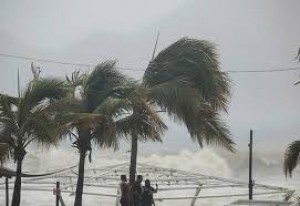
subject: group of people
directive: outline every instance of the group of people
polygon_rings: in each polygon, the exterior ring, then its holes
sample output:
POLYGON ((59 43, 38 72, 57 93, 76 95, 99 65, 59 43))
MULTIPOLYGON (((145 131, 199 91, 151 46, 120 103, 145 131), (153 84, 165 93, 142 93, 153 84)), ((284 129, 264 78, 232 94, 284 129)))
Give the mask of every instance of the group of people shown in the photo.
POLYGON ((143 176, 142 175, 138 175, 135 182, 131 185, 128 184, 127 181, 126 175, 121 175, 121 181, 120 186, 121 196, 120 200, 121 206, 155 206, 153 195, 155 193, 157 193, 158 189, 157 183, 155 190, 151 185, 150 179, 146 179, 145 182, 144 187, 142 184, 143 180, 143 176))

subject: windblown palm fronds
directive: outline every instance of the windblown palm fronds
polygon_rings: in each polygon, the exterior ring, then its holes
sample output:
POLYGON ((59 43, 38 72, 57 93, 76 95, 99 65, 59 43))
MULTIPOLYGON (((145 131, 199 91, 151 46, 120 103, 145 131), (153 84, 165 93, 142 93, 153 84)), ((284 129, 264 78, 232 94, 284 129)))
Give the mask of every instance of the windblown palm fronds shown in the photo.
POLYGON ((77 72, 73 73, 72 77, 67 77, 67 82, 71 89, 70 91, 74 92, 76 87, 81 87, 81 97, 77 99, 73 93, 73 97, 62 100, 51 106, 56 111, 62 111, 61 115, 57 116, 56 120, 62 124, 68 124, 73 129, 75 129, 77 134, 71 133, 75 140, 72 145, 77 148, 80 154, 79 168, 75 200, 74 206, 82 206, 82 199, 84 176, 84 165, 87 152, 89 152, 89 159, 91 160, 92 143, 101 147, 109 147, 118 148, 118 143, 121 137, 128 138, 134 133, 141 138, 148 138, 161 141, 161 134, 166 127, 155 112, 153 108, 148 105, 145 98, 146 92, 141 86, 118 71, 116 66, 116 62, 110 61, 98 64, 90 74, 82 74, 77 72), (69 102, 72 102, 70 107, 69 102))
POLYGON ((195 88, 205 101, 209 103, 214 109, 224 109, 226 110, 230 95, 229 86, 229 80, 227 73, 220 71, 218 57, 215 47, 212 43, 204 40, 199 40, 186 38, 182 38, 159 53, 149 64, 144 75, 144 84, 151 88, 153 86, 169 83, 175 84, 177 83, 182 84, 189 84, 190 86, 195 88))
POLYGON ((159 53, 148 66, 144 75, 143 82, 150 90, 149 96, 149 100, 165 111, 176 120, 184 123, 187 127, 193 140, 197 140, 201 147, 203 142, 210 143, 216 143, 221 146, 224 146, 227 150, 233 151, 233 142, 230 138, 230 133, 225 124, 220 119, 219 111, 226 111, 230 96, 229 83, 230 83, 228 75, 220 70, 218 58, 214 45, 208 41, 191 39, 187 38, 182 38, 159 53))
MULTIPOLYGON (((177 122, 181 122, 185 124, 193 141, 197 141, 202 148, 204 142, 208 144, 213 143, 234 152, 233 143, 230 137, 230 132, 226 125, 220 118, 220 111, 226 111, 230 96, 230 83, 228 75, 220 70, 219 65, 218 56, 214 45, 208 41, 192 39, 185 37, 172 44, 158 54, 149 64, 144 74, 142 85, 148 90, 146 99, 148 103, 166 113, 177 122)), ((137 138, 133 136, 132 141, 131 155, 130 182, 133 183, 135 176, 136 168, 135 168, 137 156, 137 138)))
POLYGON ((4 162, 10 159, 9 145, 6 143, 0 143, 0 162, 2 166, 4 162))
POLYGON ((287 177, 288 173, 291 177, 293 171, 297 166, 299 161, 300 147, 300 141, 295 141, 291 143, 286 150, 285 154, 284 163, 284 172, 287 177))
POLYGON ((1 157, 13 158, 17 165, 17 170, 13 195, 12 202, 12 206, 19 206, 21 197, 21 182, 22 162, 27 152, 26 150, 27 146, 33 143, 44 146, 48 146, 56 144, 60 137, 65 131, 63 127, 52 118, 55 116, 54 109, 51 114, 47 109, 52 102, 64 97, 68 93, 63 82, 56 79, 38 79, 31 82, 27 87, 23 93, 19 92, 20 96, 18 97, 14 97, 4 94, 0 94, 0 127, 1 157))

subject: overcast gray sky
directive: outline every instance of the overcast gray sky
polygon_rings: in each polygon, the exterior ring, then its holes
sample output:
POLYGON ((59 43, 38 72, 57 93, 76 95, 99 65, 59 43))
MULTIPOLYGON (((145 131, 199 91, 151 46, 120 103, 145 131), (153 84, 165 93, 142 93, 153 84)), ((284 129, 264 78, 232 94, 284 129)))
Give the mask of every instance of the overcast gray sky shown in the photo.
MULTIPOLYGON (((117 59, 122 68, 130 68, 137 71, 123 70, 129 75, 140 79, 151 55, 157 32, 160 31, 158 51, 181 37, 186 36, 194 38, 211 40, 217 44, 223 70, 252 70, 281 69, 300 66, 293 61, 300 44, 299 10, 300 4, 299 0, 228 0, 224 1, 210 0, 130 0, 126 1, 118 0, 91 0, 87 1, 71 0, 53 0, 49 1, 33 0, 20 1, 8 0, 0 0, 0 53, 14 54, 63 61, 95 64, 108 59, 117 59)), ((282 149, 292 140, 300 137, 300 88, 293 85, 299 78, 300 71, 267 73, 230 73, 232 81, 232 100, 230 106, 229 114, 224 116, 232 132, 234 140, 241 146, 246 144, 250 127, 254 129, 257 147, 268 145, 282 149)), ((0 88, 2 92, 16 93, 16 74, 19 66, 23 85, 31 77, 30 66, 30 61, 11 59, 0 57, 0 88)), ((159 146, 154 148, 196 148, 190 140, 184 128, 170 123, 169 131, 166 135, 165 142, 166 147, 159 146)), ((62 76, 80 67, 64 66, 47 63, 39 63, 43 69, 42 75, 55 75, 62 76)), ((149 144, 143 147, 148 149, 149 144)), ((91 68, 80 68, 85 70, 91 68)))

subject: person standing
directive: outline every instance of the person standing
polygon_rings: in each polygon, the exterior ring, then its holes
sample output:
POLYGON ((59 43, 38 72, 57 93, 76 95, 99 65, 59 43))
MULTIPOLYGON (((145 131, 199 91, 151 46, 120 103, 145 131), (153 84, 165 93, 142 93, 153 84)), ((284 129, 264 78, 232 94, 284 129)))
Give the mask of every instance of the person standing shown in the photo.
POLYGON ((126 175, 121 175, 121 179, 120 188, 121 195, 120 202, 121 206, 129 206, 129 184, 128 186, 126 175))
POLYGON ((148 180, 145 180, 145 186, 143 187, 142 202, 142 206, 153 206, 153 205, 155 206, 155 204, 153 196, 154 193, 157 193, 158 189, 158 187, 156 183, 156 188, 154 189, 151 185, 151 184, 150 180, 146 179, 148 180))
POLYGON ((133 203, 133 206, 141 206, 141 200, 143 192, 143 188, 141 184, 142 184, 143 179, 142 175, 138 175, 136 179, 136 180, 132 186, 133 203))

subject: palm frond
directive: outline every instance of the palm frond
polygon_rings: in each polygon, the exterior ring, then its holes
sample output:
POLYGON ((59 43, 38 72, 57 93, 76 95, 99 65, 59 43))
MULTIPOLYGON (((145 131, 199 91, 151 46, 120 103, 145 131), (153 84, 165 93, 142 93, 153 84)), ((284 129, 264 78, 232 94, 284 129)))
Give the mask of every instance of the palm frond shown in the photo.
POLYGON ((129 114, 132 110, 130 103, 128 100, 119 98, 112 97, 108 97, 99 105, 97 107, 94 111, 94 113, 103 114, 107 115, 108 116, 117 118, 118 117, 122 115, 129 114))
POLYGON ((12 99, 9 96, 1 94, 0 97, 0 124, 1 122, 2 126, 4 125, 8 128, 10 128, 10 130, 15 132, 18 131, 18 127, 16 118, 16 114, 13 110, 13 106, 11 103, 10 99, 12 99))
POLYGON ((1 94, 1 96, 3 96, 9 105, 16 106, 19 104, 20 99, 16 97, 11 96, 6 94, 1 94))
POLYGON ((195 88, 196 88, 205 101, 212 105, 216 109, 222 109, 226 110, 230 95, 229 86, 230 81, 226 73, 220 71, 219 67, 218 56, 215 50, 215 46, 208 41, 191 39, 187 38, 182 38, 168 47, 164 50, 160 52, 148 66, 144 75, 143 80, 144 84, 151 88, 156 85, 172 81, 175 79, 179 78, 188 82, 195 88))
POLYGON ((90 75, 85 83, 84 88, 85 102, 86 106, 89 111, 93 111, 103 100, 112 94, 112 92, 115 88, 120 86, 124 84, 127 80, 127 77, 119 72, 116 67, 116 62, 112 61, 108 62, 105 62, 98 65, 96 67, 90 75))
POLYGON ((145 104, 139 104, 140 108, 137 108, 137 104, 133 109, 134 112, 130 115, 124 117, 116 121, 116 124, 119 131, 121 133, 125 136, 132 136, 133 134, 137 135, 140 139, 141 140, 147 140, 147 139, 155 141, 161 141, 162 139, 161 137, 164 132, 167 128, 167 127, 161 119, 159 115, 154 111, 154 108, 149 105, 148 106, 145 101, 145 104))
POLYGON ((128 93, 129 87, 124 84, 130 81, 126 77, 117 70, 115 61, 100 63, 89 75, 86 74, 82 75, 79 71, 75 71, 72 75, 72 77, 67 77, 67 84, 74 87, 79 86, 83 86, 82 95, 82 99, 72 102, 72 98, 63 99, 50 104, 49 107, 50 108, 57 113, 61 111, 60 115, 55 115, 56 121, 63 125, 68 125, 69 128, 76 128, 79 134, 76 142, 77 148, 84 148, 92 143, 89 142, 93 140, 96 144, 104 147, 109 146, 116 145, 117 143, 114 139, 118 137, 114 118, 118 118, 126 109, 132 106, 125 100, 120 97, 120 95, 128 93), (71 107, 64 109, 71 102, 71 107))
POLYGON ((298 165, 300 149, 300 141, 293 141, 288 147, 285 152, 284 163, 284 172, 287 177, 288 173, 291 177, 293 171, 296 167, 298 165))
POLYGON ((129 113, 129 112, 133 110, 134 104, 142 98, 146 98, 146 93, 140 85, 135 83, 136 82, 128 81, 120 85, 113 88, 107 93, 107 97, 95 108, 94 112, 96 113, 105 114, 109 116, 116 116, 121 115, 125 112, 129 113))
POLYGON ((132 134, 137 134, 141 141, 142 140, 147 140, 147 139, 155 141, 161 141, 161 136, 163 129, 161 129, 162 125, 161 127, 154 125, 154 123, 148 120, 148 122, 146 116, 135 114, 137 115, 131 115, 124 118, 120 120, 116 121, 117 128, 120 133, 124 135, 124 137, 128 137, 127 138, 132 136, 132 134))
POLYGON ((82 101, 77 99, 73 97, 68 97, 57 100, 56 100, 49 102, 48 103, 44 108, 44 111, 49 113, 50 114, 65 114, 70 112, 77 113, 78 113, 84 110, 83 109, 82 101))
POLYGON ((1 163, 3 163, 10 160, 15 158, 15 156, 18 144, 17 143, 17 139, 14 133, 12 132, 10 127, 9 126, 9 125, 2 124, 1 126, 0 137, 0 144, 2 144, 2 150, 0 159, 1 163))
POLYGON ((31 82, 27 87, 27 88, 20 99, 20 104, 18 108, 18 116, 17 118, 18 124, 22 125, 26 120, 30 114, 34 109, 38 109, 38 107, 42 106, 42 107, 47 105, 47 101, 51 101, 65 97, 68 93, 69 92, 67 87, 65 86, 63 81, 56 79, 52 79, 48 78, 50 79, 38 79, 31 82))
POLYGON ((76 88, 78 86, 83 86, 85 82, 87 77, 88 77, 87 73, 85 73, 81 72, 83 71, 77 70, 72 73, 71 77, 66 76, 66 80, 68 85, 74 88, 76 88))
POLYGON ((80 112, 82 113, 68 113, 60 115, 57 116, 56 119, 60 124, 65 125, 67 124, 71 126, 69 127, 76 127, 88 129, 92 130, 100 124, 105 123, 107 118, 105 115, 92 113, 84 113, 80 112))
POLYGON ((11 125, 4 123, 6 122, 1 122, 0 139, 0 143, 4 143, 9 145, 9 147, 15 147, 16 145, 16 141, 15 141, 16 139, 12 136, 14 135, 12 131, 13 131, 10 126, 11 125))
POLYGON ((0 141, 0 163, 3 164, 6 160, 10 159, 10 155, 9 146, 7 143, 1 143, 0 141))
POLYGON ((80 99, 82 98, 83 90, 83 88, 87 79, 88 79, 88 73, 80 71, 81 70, 77 70, 72 73, 71 77, 67 76, 66 77, 66 84, 69 89, 70 87, 70 96, 75 98, 77 93, 79 90, 80 96, 77 97, 80 99))
POLYGON ((148 96, 150 101, 154 101, 154 103, 160 107, 169 114, 176 116, 181 119, 185 116, 193 115, 195 113, 195 109, 197 105, 207 103, 203 99, 203 97, 199 94, 195 88, 189 86, 188 82, 182 81, 175 81, 173 82, 164 83, 151 87, 150 91, 148 96))
POLYGON ((21 135, 22 134, 26 134, 25 138, 23 141, 23 146, 25 147, 32 142, 36 143, 37 145, 46 146, 55 145, 60 139, 68 130, 68 128, 64 125, 57 121, 53 116, 48 114, 48 113, 41 109, 37 110, 29 116, 23 124, 20 130, 21 135))
POLYGON ((218 114, 214 112, 210 112, 206 110, 201 112, 202 113, 201 115, 198 111, 196 118, 196 122, 194 119, 186 120, 191 122, 190 124, 189 122, 187 127, 193 140, 197 141, 202 148, 203 144, 204 142, 208 145, 214 145, 225 148, 227 150, 232 151, 230 152, 235 152, 234 143, 232 139, 231 140, 231 135, 229 130, 226 125, 220 118, 218 114))
POLYGON ((115 147, 117 146, 119 137, 126 137, 128 138, 134 133, 139 136, 141 140, 151 139, 155 141, 161 141, 161 136, 166 128, 166 125, 162 121, 158 115, 154 110, 153 106, 146 101, 147 91, 145 87, 134 82, 128 81, 122 86, 117 87, 111 92, 109 97, 104 100, 95 110, 94 112, 107 115, 110 119, 110 124, 101 125, 95 134, 96 141, 101 145, 105 145, 107 146, 111 145, 115 147), (104 133, 107 135, 100 135, 104 133))
POLYGON ((100 124, 96 126, 92 133, 92 138, 93 140, 98 146, 106 148, 110 148, 112 147, 116 149, 118 148, 118 144, 120 136, 121 136, 119 131, 118 130, 114 120, 112 119, 107 119, 105 123, 100 124))
POLYGON ((54 108, 50 109, 49 105, 54 102, 63 97, 68 93, 68 89, 61 80, 54 79, 38 79, 29 83, 24 93, 18 97, 13 97, 4 94, 0 94, 0 142, 8 145, 8 157, 11 157, 15 160, 23 158, 26 153, 26 148, 29 144, 34 143, 44 146, 48 146, 54 144, 56 144, 59 139, 67 130, 64 126, 54 120, 55 115, 58 111, 55 113, 54 108))
POLYGON ((149 90, 149 101, 161 108, 177 121, 185 124, 193 140, 197 141, 202 148, 204 143, 210 144, 213 143, 222 146, 230 151, 234 151, 233 142, 230 138, 230 133, 225 123, 221 121, 218 113, 220 110, 227 111, 227 106, 230 95, 229 87, 230 81, 227 74, 220 71, 218 57, 215 47, 212 43, 202 40, 198 40, 186 38, 182 38, 162 51, 155 57, 153 61, 149 63, 143 78, 143 83, 149 90))
POLYGON ((63 81, 56 79, 52 79, 48 78, 50 79, 39 79, 34 81, 30 84, 29 85, 24 93, 22 100, 22 104, 20 110, 29 111, 35 106, 39 104, 46 99, 54 100, 56 99, 60 99, 66 96, 68 92, 68 90, 66 86, 63 81))

